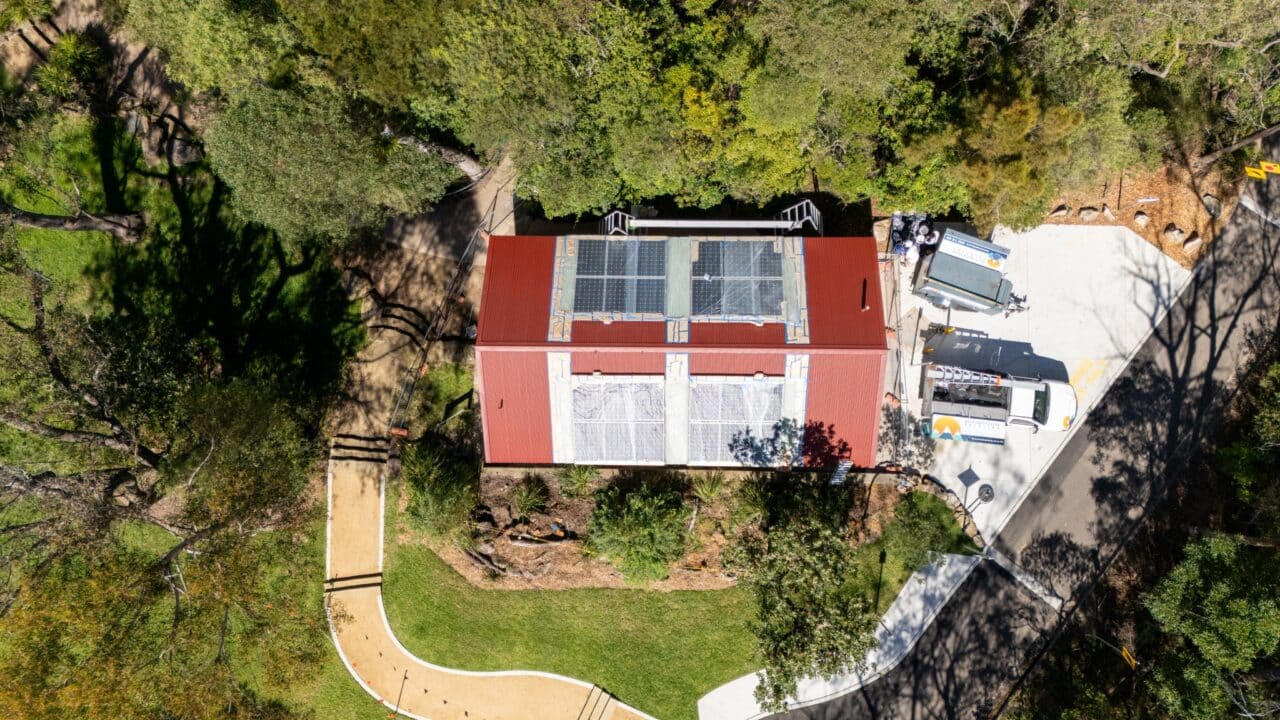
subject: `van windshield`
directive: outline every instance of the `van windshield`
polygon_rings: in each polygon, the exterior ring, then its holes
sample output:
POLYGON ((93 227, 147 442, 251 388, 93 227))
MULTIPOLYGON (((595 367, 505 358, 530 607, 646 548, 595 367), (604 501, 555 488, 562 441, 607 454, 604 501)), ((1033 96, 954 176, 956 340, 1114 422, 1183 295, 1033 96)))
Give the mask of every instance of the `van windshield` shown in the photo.
POLYGON ((1048 389, 1044 388, 1036 391, 1034 395, 1033 418, 1036 423, 1044 426, 1047 422, 1048 400, 1048 389))

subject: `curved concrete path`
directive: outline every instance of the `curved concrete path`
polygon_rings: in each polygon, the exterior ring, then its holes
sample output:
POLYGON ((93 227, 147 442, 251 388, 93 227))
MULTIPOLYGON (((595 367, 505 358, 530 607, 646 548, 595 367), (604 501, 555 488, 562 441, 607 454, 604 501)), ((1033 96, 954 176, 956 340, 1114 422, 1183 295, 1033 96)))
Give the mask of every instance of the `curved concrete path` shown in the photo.
POLYGON ((329 510, 326 573, 327 606, 333 639, 345 664, 360 685, 391 711, 422 720, 526 719, 531 720, 639 720, 649 717, 621 703, 591 683, 536 671, 464 672, 433 665, 416 657, 399 643, 388 623, 383 606, 381 588, 385 464, 372 458, 377 441, 350 440, 354 445, 368 445, 371 459, 331 459, 329 466, 328 498, 329 510))
MULTIPOLYGON (((331 445, 327 482, 326 606, 333 639, 342 660, 357 682, 393 714, 425 720, 653 720, 588 682, 537 671, 469 672, 440 667, 417 658, 398 641, 387 620, 382 600, 385 470, 389 446, 387 431, 393 402, 405 373, 416 363, 417 351, 400 335, 384 329, 370 330, 371 341, 357 360, 348 387, 348 401, 337 413, 338 430, 331 445)), ((473 193, 475 216, 485 232, 512 233, 509 163, 504 162, 473 193)), ((419 245, 441 245, 450 238, 424 236, 421 227, 402 237, 388 239, 410 252, 421 252, 419 245)), ((383 292, 411 305, 421 304, 422 289, 411 282, 383 292)), ((473 275, 483 271, 484 246, 477 248, 473 275)), ((468 293, 479 286, 478 282, 465 286, 468 293)), ((430 218, 421 218, 417 224, 431 224, 430 218)))

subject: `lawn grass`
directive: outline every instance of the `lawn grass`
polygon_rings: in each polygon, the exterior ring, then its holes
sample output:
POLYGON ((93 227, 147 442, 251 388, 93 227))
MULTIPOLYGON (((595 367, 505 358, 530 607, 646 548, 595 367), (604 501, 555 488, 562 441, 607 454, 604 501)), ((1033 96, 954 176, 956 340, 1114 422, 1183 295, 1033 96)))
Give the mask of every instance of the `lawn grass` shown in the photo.
MULTIPOLYGON (((103 190, 103 167, 95 142, 93 121, 84 117, 62 114, 49 121, 49 126, 38 125, 22 135, 14 150, 14 159, 5 164, 0 174, 0 197, 20 208, 32 212, 58 215, 74 213, 74 198, 78 197, 82 207, 89 212, 105 212, 105 198, 103 190)), ((106 233, 17 228, 14 235, 27 263, 53 281, 54 289, 66 293, 65 301, 86 310, 90 299, 90 285, 84 281, 84 274, 94 261, 112 247, 113 239, 106 233)), ((28 323, 27 289, 9 275, 0 284, 0 312, 19 322, 28 323)), ((142 170, 135 140, 116 127, 116 144, 123 149, 114 160, 113 174, 118 177, 129 177, 142 170)), ((154 182, 129 183, 122 191, 128 201, 140 203, 154 182)))
POLYGON ((663 719, 695 718, 697 699, 717 686, 754 670, 753 639, 747 626, 751 611, 751 597, 742 590, 666 592, 631 590, 508 591, 477 589, 442 562, 431 550, 417 545, 398 548, 383 583, 388 616, 403 645, 427 661, 467 670, 537 669, 596 683, 629 704, 663 719))
MULTIPOLYGON (((695 719, 697 699, 722 684, 760 668, 749 626, 754 609, 752 597, 743 590, 669 592, 606 589, 519 591, 476 588, 421 544, 405 543, 387 546, 383 591, 388 618, 401 643, 424 660, 452 668, 468 670, 543 670, 595 683, 627 703, 664 720, 695 719)), ((857 550, 857 588, 871 603, 880 574, 879 551, 887 548, 878 612, 886 610, 915 569, 909 558, 920 556, 919 539, 899 522, 889 521, 881 538, 857 550)), ((941 500, 921 494, 917 499, 942 540, 937 552, 970 552, 974 548, 941 500)), ((395 485, 388 489, 386 538, 400 537, 401 530, 395 485)))
MULTIPOLYGON (((446 565, 429 548, 412 544, 388 546, 383 596, 391 625, 404 646, 425 660, 453 668, 469 670, 541 670, 593 682, 623 701, 664 720, 696 717, 696 700, 714 687, 759 668, 753 657, 754 639, 747 625, 752 612, 751 597, 743 590, 665 592, 611 589, 514 591, 476 588, 446 565)), ((388 538, 398 537, 395 493, 388 491, 388 538)))

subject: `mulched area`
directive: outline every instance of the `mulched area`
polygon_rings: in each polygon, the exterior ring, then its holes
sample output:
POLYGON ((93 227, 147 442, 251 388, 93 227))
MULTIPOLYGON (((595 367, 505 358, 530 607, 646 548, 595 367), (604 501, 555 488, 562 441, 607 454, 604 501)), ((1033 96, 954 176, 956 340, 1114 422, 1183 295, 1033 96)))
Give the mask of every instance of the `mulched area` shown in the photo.
POLYGON ((1230 218, 1241 189, 1239 182, 1226 178, 1216 171, 1196 176, 1180 165, 1167 164, 1153 171, 1144 173, 1126 173, 1110 178, 1095 190, 1059 197, 1045 220, 1046 224, 1101 225, 1122 225, 1129 228, 1185 267, 1191 268, 1208 249, 1217 232, 1230 218), (1216 217, 1206 206, 1216 206, 1216 217))
MULTIPOLYGON (((432 544, 436 554, 473 585, 494 589, 521 590, 534 589, 635 588, 609 563, 588 554, 583 540, 594 504, 591 498, 567 498, 561 493, 555 473, 542 469, 490 468, 482 476, 481 501, 492 513, 494 527, 475 549, 504 564, 508 573, 496 576, 454 544, 432 544), (540 473, 551 491, 546 513, 537 513, 520 522, 510 505, 511 492, 526 472, 540 473), (577 538, 537 545, 511 541, 514 533, 549 534, 552 521, 565 525, 577 538)), ((663 591, 724 589, 733 585, 735 580, 724 573, 720 557, 731 536, 732 489, 747 473, 727 471, 724 491, 716 502, 706 506, 699 502, 690 551, 674 565, 668 578, 644 587, 649 590, 663 591)), ((881 482, 859 486, 850 521, 855 541, 861 544, 877 540, 904 494, 894 482, 881 482)), ((601 482, 606 482, 613 472, 604 470, 601 482)), ((403 533, 402 541, 413 540, 411 533, 403 533)))

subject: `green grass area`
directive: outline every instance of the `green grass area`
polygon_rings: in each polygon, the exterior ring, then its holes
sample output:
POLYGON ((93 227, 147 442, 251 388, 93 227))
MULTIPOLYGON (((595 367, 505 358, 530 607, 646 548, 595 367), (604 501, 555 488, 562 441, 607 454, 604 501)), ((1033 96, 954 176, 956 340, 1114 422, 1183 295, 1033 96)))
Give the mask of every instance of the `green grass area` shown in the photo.
MULTIPOLYGON (((404 646, 425 660, 451 668, 476 671, 524 669, 556 673, 598 684, 623 701, 664 720, 696 717, 696 700, 721 684, 759 668, 749 624, 753 609, 752 598, 743 590, 669 592, 606 589, 517 591, 479 588, 469 583, 422 544, 389 545, 384 580, 384 600, 391 625, 404 646)), ((880 572, 879 551, 887 548, 879 610, 887 608, 927 551, 970 552, 973 546, 952 519, 946 504, 930 495, 911 495, 912 514, 889 522, 881 539, 860 549, 857 590, 872 599, 880 572)), ((293 700, 325 717, 362 717, 377 710, 334 657, 329 659, 313 683, 295 690, 293 700)), ((401 529, 395 488, 388 491, 388 538, 397 537, 401 529)))
MULTIPOLYGON (((79 206, 89 212, 104 212, 108 209, 103 176, 109 176, 122 201, 130 207, 139 207, 154 201, 157 191, 155 181, 129 181, 145 170, 135 140, 115 124, 101 131, 86 117, 62 114, 23 133, 14 151, 14 156, 0 171, 0 198, 26 211, 47 214, 71 214, 79 206)), ((105 233, 18 228, 15 232, 19 246, 28 263, 48 277, 71 304, 86 308, 90 298, 90 285, 82 281, 86 269, 112 246, 113 238, 105 233)), ((22 323, 30 320, 25 301, 27 289, 7 275, 0 282, 0 312, 22 323)))
POLYGON ((425 660, 455 668, 474 670, 540 669, 596 683, 622 700, 663 719, 695 718, 697 699, 717 686, 755 669, 752 637, 746 625, 751 612, 751 598, 741 590, 668 592, 629 590, 510 591, 477 589, 447 566, 428 548, 409 546, 396 549, 384 581, 387 614, 402 643, 425 660))
POLYGON ((877 610, 881 614, 887 609, 912 573, 927 563, 931 553, 946 553, 969 554, 977 551, 975 545, 955 521, 949 508, 941 499, 931 495, 917 492, 910 495, 899 504, 896 517, 886 525, 880 539, 857 548, 858 578, 857 589, 874 600, 876 582, 881 573, 879 558, 881 551, 885 551, 885 560, 877 610))
MULTIPOLYGON (((391 625, 404 646, 428 662, 465 670, 542 670, 596 683, 625 702, 662 719, 696 718, 696 700, 714 687, 758 668, 753 659, 753 638, 747 626, 752 611, 751 598, 742 590, 667 592, 601 589, 549 591, 516 591, 476 588, 425 547, 408 544, 388 547, 383 596, 391 625)), ((395 493, 388 492, 388 538, 396 537, 395 493)))

